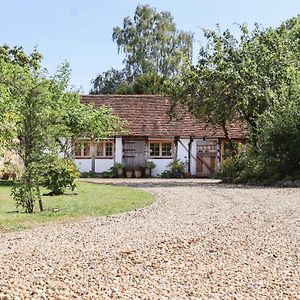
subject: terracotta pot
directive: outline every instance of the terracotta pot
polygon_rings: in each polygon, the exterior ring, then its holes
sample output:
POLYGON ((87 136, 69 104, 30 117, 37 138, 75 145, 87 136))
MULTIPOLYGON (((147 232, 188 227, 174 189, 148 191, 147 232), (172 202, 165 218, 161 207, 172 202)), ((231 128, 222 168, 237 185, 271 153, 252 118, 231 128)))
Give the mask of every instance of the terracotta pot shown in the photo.
POLYGON ((135 178, 141 178, 142 174, 141 170, 135 170, 134 172, 135 178))
POLYGON ((123 175, 124 173, 122 168, 118 168, 120 169, 117 169, 118 177, 123 177, 123 175))
POLYGON ((150 177, 151 171, 151 169, 149 168, 145 168, 144 175, 145 173, 145 177, 150 177))
POLYGON ((184 178, 191 178, 191 173, 189 172, 184 172, 183 175, 184 178))
POLYGON ((128 178, 132 178, 133 175, 133 171, 126 171, 126 177, 128 178))

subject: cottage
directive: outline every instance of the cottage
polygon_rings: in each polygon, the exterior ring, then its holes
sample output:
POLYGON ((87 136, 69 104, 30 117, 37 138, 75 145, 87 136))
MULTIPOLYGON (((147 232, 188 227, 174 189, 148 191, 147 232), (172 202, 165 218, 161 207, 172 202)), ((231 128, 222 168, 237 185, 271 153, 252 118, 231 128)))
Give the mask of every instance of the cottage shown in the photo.
MULTIPOLYGON (((81 172, 92 171, 98 173, 106 171, 116 163, 125 163, 128 168, 135 169, 140 167, 144 161, 153 161, 157 167, 152 171, 154 176, 166 170, 168 164, 177 158, 186 163, 187 171, 195 176, 204 177, 213 175, 220 164, 225 154, 226 144, 223 131, 220 127, 202 123, 196 120, 184 109, 176 109, 177 119, 170 119, 168 112, 171 105, 170 98, 158 95, 85 95, 80 99, 83 104, 89 103, 99 107, 104 105, 110 107, 114 114, 127 121, 126 134, 95 143, 89 141, 81 142, 79 147, 75 147, 74 160, 81 172)), ((235 142, 244 142, 246 137, 246 129, 243 124, 238 123, 229 126, 229 135, 235 142)))

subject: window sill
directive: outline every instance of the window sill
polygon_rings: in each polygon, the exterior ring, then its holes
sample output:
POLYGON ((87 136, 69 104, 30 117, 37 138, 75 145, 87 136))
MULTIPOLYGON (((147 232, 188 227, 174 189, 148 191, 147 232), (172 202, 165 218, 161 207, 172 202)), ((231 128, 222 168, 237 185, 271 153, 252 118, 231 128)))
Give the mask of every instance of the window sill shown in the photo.
POLYGON ((148 156, 148 159, 173 159, 173 156, 148 156))

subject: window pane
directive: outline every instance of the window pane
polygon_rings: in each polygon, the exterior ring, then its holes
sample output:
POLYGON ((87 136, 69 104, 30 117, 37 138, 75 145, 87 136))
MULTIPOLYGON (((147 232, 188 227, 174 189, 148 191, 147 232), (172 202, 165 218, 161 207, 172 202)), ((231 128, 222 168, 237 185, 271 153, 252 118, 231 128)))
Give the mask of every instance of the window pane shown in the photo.
POLYGON ((162 143, 162 156, 172 156, 172 144, 170 143, 162 143))
POLYGON ((83 153, 84 151, 83 155, 86 156, 90 156, 90 143, 84 143, 84 149, 83 153))
POLYGON ((77 142, 75 142, 75 156, 79 156, 77 157, 81 156, 81 144, 77 142))
POLYGON ((103 143, 101 142, 97 144, 97 157, 102 157, 103 155, 103 143))
POLYGON ((160 156, 159 146, 160 144, 156 142, 152 142, 151 144, 150 142, 150 156, 160 156))
POLYGON ((108 142, 107 141, 106 146, 105 156, 113 156, 113 144, 112 142, 108 142))

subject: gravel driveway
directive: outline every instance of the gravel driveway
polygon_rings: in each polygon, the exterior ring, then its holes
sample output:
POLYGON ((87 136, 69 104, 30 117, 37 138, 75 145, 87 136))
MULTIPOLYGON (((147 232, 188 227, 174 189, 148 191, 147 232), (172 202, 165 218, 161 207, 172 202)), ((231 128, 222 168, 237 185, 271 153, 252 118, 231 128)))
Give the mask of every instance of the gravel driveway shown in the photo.
POLYGON ((286 188, 253 188, 228 186, 217 184, 213 181, 189 180, 170 180, 124 181, 111 181, 118 184, 138 186, 153 193, 157 200, 150 208, 110 217, 96 218, 88 218, 76 223, 56 224, 21 232, 0 235, 0 295, 0 299, 20 299, 218 299, 300 299, 300 189, 286 188))

